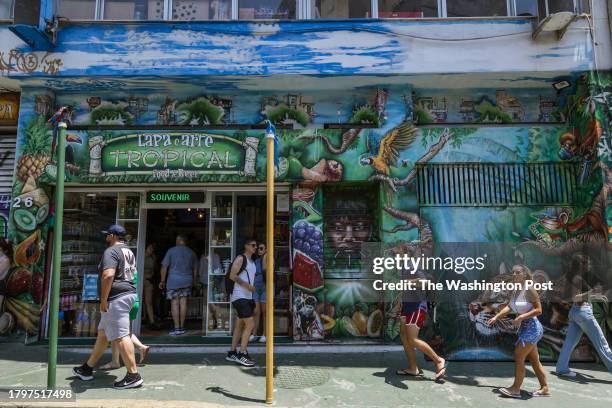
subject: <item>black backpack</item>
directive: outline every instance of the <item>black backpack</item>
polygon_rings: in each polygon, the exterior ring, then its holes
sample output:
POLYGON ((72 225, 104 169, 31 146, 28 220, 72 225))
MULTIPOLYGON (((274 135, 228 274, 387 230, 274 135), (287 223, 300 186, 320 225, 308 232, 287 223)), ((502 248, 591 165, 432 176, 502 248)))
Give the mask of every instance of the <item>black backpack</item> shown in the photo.
POLYGON ((234 287, 235 282, 234 281, 230 279, 230 275, 232 267, 237 258, 240 257, 242 258, 242 262, 240 270, 238 274, 243 273, 241 272, 245 270, 247 263, 246 255, 242 254, 238 256, 234 259, 234 260, 229 266, 227 271, 226 272, 224 281, 226 294, 229 296, 232 294, 234 287))

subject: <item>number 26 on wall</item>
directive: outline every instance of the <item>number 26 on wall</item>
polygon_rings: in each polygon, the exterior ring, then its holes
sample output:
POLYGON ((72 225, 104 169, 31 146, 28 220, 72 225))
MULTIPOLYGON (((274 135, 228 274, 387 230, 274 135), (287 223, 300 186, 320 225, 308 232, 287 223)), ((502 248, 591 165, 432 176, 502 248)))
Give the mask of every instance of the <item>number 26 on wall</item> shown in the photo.
POLYGON ((26 208, 29 208, 33 206, 33 198, 31 197, 25 197, 27 198, 23 199, 20 197, 16 197, 13 201, 13 208, 21 208, 22 206, 26 208))

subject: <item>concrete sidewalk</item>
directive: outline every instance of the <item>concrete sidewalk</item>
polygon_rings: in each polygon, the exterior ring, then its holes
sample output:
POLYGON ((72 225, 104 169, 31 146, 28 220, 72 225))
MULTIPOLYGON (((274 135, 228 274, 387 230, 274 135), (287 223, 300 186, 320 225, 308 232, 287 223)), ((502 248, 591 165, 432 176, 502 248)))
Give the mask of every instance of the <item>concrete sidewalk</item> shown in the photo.
MULTIPOLYGON (((420 361, 425 373, 424 378, 406 378, 395 375, 396 369, 405 367, 404 353, 393 348, 381 351, 365 347, 349 349, 350 353, 331 352, 343 349, 331 345, 325 355, 315 348, 309 353, 280 353, 276 356, 275 406, 290 407, 447 407, 509 406, 528 405, 542 407, 568 406, 570 400, 572 408, 610 406, 612 402, 612 377, 602 366, 593 364, 577 364, 573 367, 581 374, 575 381, 562 380, 551 374, 547 377, 553 394, 550 398, 531 398, 524 391, 524 401, 502 399, 495 392, 497 387, 511 385, 514 367, 512 363, 472 362, 450 362, 447 379, 441 383, 432 382, 433 366, 428 362, 420 361)), ((224 348, 209 347, 204 351, 177 353, 169 349, 152 349, 146 365, 139 369, 145 381, 141 389, 117 391, 109 388, 113 381, 123 377, 125 369, 95 373, 95 380, 86 383, 74 378, 71 373, 71 367, 81 364, 86 358, 85 350, 59 350, 58 386, 72 387, 77 396, 77 403, 52 404, 48 403, 32 404, 26 406, 112 407, 164 407, 264 406, 265 388, 265 368, 259 366, 249 369, 239 367, 224 360, 224 348)), ((0 343, 0 387, 15 386, 45 386, 47 347, 0 343)), ((526 391, 535 390, 539 383, 529 368, 523 388, 526 391)), ((264 356, 259 349, 251 352, 258 364, 264 364, 264 356)), ((11 405, 2 400, 0 406, 25 406, 23 402, 11 405)), ((552 364, 544 364, 548 372, 555 370, 552 364)), ((106 355, 101 363, 109 360, 106 355)))

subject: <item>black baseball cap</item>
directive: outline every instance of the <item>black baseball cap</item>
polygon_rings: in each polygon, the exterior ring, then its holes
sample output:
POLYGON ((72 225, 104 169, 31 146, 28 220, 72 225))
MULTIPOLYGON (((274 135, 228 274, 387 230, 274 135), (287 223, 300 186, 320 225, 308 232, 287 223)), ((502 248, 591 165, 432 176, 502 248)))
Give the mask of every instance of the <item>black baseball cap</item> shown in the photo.
POLYGON ((111 225, 108 229, 101 231, 103 235, 111 235, 111 234, 116 236, 121 237, 125 236, 127 233, 124 227, 120 225, 114 224, 115 225, 111 225))

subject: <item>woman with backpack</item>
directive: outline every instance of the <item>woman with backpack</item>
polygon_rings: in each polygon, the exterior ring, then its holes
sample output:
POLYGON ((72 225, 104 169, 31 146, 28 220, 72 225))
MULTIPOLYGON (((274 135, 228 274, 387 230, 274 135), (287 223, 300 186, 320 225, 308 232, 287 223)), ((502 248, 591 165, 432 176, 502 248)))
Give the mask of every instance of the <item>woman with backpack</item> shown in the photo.
POLYGON ((254 284, 256 271, 256 267, 253 257, 257 248, 257 241, 254 239, 247 239, 244 244, 244 252, 235 258, 226 277, 226 289, 230 296, 230 300, 238 316, 238 320, 235 325, 232 340, 231 348, 226 357, 226 361, 232 361, 247 367, 251 367, 255 365, 254 361, 250 357, 247 351, 248 342, 254 326, 254 321, 253 316, 255 307, 255 303, 253 299, 253 293, 256 290, 254 284), (237 346, 240 341, 240 352, 237 351, 237 346))

